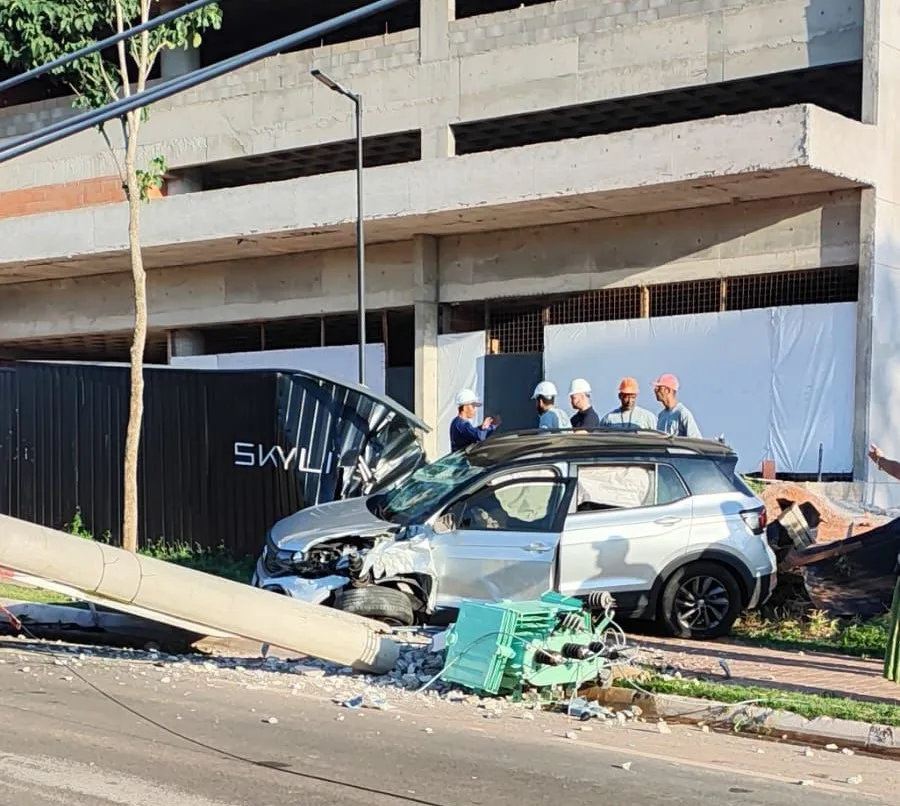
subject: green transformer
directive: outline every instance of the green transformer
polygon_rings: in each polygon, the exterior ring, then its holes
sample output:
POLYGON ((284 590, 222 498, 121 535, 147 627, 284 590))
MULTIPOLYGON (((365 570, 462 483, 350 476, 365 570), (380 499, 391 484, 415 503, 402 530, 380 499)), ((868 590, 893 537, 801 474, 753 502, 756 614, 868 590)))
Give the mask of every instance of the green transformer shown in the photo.
POLYGON ((457 621, 448 631, 443 679, 479 693, 492 695, 519 693, 524 687, 539 688, 576 685, 599 676, 608 663, 607 633, 613 623, 612 599, 604 600, 604 615, 596 626, 581 601, 548 591, 537 601, 489 603, 465 601, 461 604, 457 621))

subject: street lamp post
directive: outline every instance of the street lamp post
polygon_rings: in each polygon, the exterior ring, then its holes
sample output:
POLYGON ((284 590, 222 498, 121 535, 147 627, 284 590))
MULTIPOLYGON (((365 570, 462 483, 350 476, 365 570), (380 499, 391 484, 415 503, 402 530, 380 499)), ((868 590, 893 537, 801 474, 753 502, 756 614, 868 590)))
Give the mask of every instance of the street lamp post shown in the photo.
POLYGON ((357 193, 356 245, 357 257, 357 279, 359 344, 358 361, 358 373, 360 386, 365 384, 365 354, 366 342, 365 319, 366 315, 365 302, 365 278, 363 188, 363 146, 362 123, 362 95, 353 92, 332 79, 318 69, 313 69, 310 74, 318 81, 331 90, 353 101, 355 112, 357 165, 356 169, 357 193))

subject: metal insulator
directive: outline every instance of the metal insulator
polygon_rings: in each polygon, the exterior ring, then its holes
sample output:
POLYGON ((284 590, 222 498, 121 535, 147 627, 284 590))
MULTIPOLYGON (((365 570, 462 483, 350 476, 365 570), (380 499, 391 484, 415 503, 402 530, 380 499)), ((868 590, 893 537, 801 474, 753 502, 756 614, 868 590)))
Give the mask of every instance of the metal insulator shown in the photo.
POLYGON ((591 657, 595 653, 591 651, 590 647, 584 645, 572 643, 568 643, 563 646, 561 651, 563 656, 570 659, 580 660, 584 660, 591 657))
POLYGON ((542 648, 535 651, 534 662, 545 665, 556 666, 560 665, 564 660, 561 656, 547 649, 542 648))

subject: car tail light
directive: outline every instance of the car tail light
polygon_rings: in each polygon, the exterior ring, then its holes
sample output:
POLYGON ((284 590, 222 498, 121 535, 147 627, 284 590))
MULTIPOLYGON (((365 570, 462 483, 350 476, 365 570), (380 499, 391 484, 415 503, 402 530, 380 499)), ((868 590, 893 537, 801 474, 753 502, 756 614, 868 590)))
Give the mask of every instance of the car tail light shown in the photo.
POLYGON ((740 514, 745 523, 752 533, 756 535, 761 535, 765 533, 767 525, 767 514, 764 507, 760 507, 752 510, 743 510, 740 514))

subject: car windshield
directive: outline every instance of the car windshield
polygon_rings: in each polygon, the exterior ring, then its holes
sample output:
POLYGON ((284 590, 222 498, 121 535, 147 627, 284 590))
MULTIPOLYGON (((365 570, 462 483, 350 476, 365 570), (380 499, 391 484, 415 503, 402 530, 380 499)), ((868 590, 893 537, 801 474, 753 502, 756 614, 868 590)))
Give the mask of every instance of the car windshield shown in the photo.
POLYGON ((422 467, 392 490, 370 497, 368 505, 373 514, 387 521, 405 524, 422 522, 449 498, 460 485, 483 473, 485 469, 471 465, 464 453, 453 453, 422 467))

